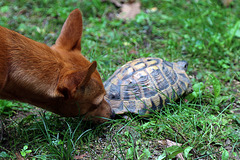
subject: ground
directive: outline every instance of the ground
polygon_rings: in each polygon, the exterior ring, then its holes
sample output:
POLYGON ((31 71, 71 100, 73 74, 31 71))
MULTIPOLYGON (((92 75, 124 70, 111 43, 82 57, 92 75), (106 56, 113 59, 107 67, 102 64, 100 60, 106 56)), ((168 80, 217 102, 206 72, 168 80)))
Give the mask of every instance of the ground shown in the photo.
POLYGON ((187 73, 191 78, 194 92, 176 102, 171 102, 160 110, 146 116, 130 115, 129 119, 121 118, 99 125, 84 121, 80 118, 63 118, 30 105, 17 102, 0 101, 0 114, 3 125, 0 129, 4 131, 0 147, 0 158, 11 159, 23 158, 28 159, 110 159, 172 159, 180 152, 185 159, 240 159, 240 99, 240 64, 240 23, 239 18, 240 2, 234 0, 229 7, 223 6, 220 0, 209 0, 203 1, 191 0, 154 0, 150 1, 141 0, 141 9, 139 14, 131 20, 121 20, 118 15, 121 11, 121 6, 116 5, 116 1, 86 0, 78 1, 74 0, 32 1, 28 0, 20 1, 11 0, 0 2, 0 25, 20 33, 34 40, 50 45, 54 44, 64 22, 68 15, 73 9, 78 8, 82 11, 84 19, 84 31, 82 39, 82 52, 89 60, 98 62, 98 69, 104 81, 111 76, 116 69, 131 60, 142 57, 157 57, 173 62, 184 60, 188 61, 189 65, 187 73), (169 141, 178 143, 183 146, 168 145, 169 141))

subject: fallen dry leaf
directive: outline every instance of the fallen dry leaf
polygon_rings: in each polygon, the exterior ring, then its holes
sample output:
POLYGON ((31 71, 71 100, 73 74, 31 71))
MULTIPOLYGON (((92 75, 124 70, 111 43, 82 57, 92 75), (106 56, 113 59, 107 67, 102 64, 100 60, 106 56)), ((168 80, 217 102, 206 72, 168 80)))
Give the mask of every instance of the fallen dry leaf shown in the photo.
POLYGON ((87 156, 86 152, 85 154, 80 155, 76 155, 75 154, 74 159, 77 160, 81 159, 87 156))
MULTIPOLYGON (((110 2, 114 4, 114 5, 118 7, 122 7, 122 4, 127 3, 133 3, 137 1, 138 0, 110 0, 110 2)), ((101 0, 104 1, 108 1, 106 0, 101 0)))
POLYGON ((111 0, 109 1, 118 7, 122 7, 122 5, 121 1, 117 0, 111 0))
POLYGON ((16 159, 19 160, 24 160, 24 158, 17 152, 14 154, 16 155, 16 159))
POLYGON ((221 0, 224 6, 228 7, 232 1, 233 0, 221 0))
POLYGON ((117 17, 121 19, 127 20, 128 19, 134 19, 136 15, 140 13, 141 10, 140 9, 141 3, 138 1, 136 1, 132 3, 128 2, 123 4, 121 10, 120 14, 117 17))
POLYGON ((133 49, 129 51, 130 56, 132 54, 137 55, 138 53, 138 51, 137 51, 133 49))

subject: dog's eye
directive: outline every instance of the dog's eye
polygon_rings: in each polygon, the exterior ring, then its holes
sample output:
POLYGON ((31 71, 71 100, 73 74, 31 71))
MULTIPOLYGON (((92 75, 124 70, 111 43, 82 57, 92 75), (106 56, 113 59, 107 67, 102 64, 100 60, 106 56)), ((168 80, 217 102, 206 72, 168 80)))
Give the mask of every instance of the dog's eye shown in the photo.
POLYGON ((98 108, 98 105, 96 105, 92 104, 89 110, 90 112, 98 108))

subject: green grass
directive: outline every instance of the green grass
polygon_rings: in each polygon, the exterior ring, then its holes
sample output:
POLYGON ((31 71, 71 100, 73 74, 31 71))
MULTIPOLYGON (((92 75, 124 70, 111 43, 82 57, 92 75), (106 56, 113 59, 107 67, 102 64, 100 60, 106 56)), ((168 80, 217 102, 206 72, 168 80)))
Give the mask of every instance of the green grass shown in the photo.
POLYGON ((240 23, 239 18, 240 2, 234 1, 231 7, 227 8, 223 7, 219 1, 215 0, 195 1, 175 0, 152 1, 142 0, 142 12, 132 21, 122 21, 110 16, 118 13, 118 9, 111 3, 98 0, 87 1, 83 0, 34 1, 26 0, 15 1, 6 1, 0 2, 0 25, 16 31, 32 39, 50 45, 54 44, 64 22, 68 15, 73 9, 78 8, 82 10, 84 18, 84 31, 82 41, 82 53, 91 61, 96 60, 98 64, 98 70, 105 81, 114 71, 128 61, 141 57, 156 57, 163 58, 169 61, 187 60, 189 64, 188 73, 194 86, 194 92, 185 98, 164 107, 160 112, 156 112, 146 117, 135 116, 130 120, 120 119, 111 121, 105 124, 97 125, 82 121, 81 118, 63 118, 49 112, 45 112, 29 105, 16 102, 0 101, 0 114, 4 123, 5 133, 0 146, 0 158, 15 159, 17 152, 26 158, 37 159, 73 159, 74 156, 81 155, 87 159, 124 159, 173 158, 177 152, 182 152, 187 159, 240 159, 240 116, 239 111, 240 103, 239 99, 240 95, 240 23), (173 147, 167 148, 161 145, 161 141, 167 139, 183 144, 182 147, 173 147), (151 12, 152 7, 157 7, 156 12, 151 12))

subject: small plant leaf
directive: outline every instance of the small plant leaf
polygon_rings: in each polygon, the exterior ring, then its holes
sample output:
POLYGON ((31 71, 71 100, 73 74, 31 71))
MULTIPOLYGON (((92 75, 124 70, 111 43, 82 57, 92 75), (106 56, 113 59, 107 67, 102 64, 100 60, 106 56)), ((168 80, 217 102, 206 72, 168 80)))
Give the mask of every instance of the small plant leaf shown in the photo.
POLYGON ((189 147, 185 148, 184 153, 184 157, 186 157, 187 158, 189 153, 192 149, 194 147, 188 146, 189 147))
POLYGON ((235 34, 236 37, 240 38, 240 30, 237 30, 235 34))
POLYGON ((220 82, 215 76, 211 76, 212 78, 212 83, 214 91, 214 94, 215 98, 219 96, 220 94, 221 86, 220 82))
POLYGON ((232 98, 231 94, 230 96, 222 96, 216 97, 215 101, 215 105, 217 105, 221 103, 222 102, 227 101, 227 100, 232 98))
POLYGON ((160 155, 157 159, 158 160, 162 160, 166 158, 166 152, 164 152, 164 153, 160 155))
POLYGON ((23 150, 27 150, 28 148, 28 146, 26 144, 23 148, 23 150))
POLYGON ((192 94, 191 95, 195 98, 199 97, 198 96, 198 92, 194 92, 196 91, 192 92, 192 94))
POLYGON ((4 151, 3 150, 0 154, 0 158, 6 158, 11 157, 4 151))
POLYGON ((151 152, 147 149, 145 148, 143 151, 143 152, 140 157, 140 158, 145 157, 147 160, 150 156, 151 158, 151 152))
POLYGON ((196 98, 192 93, 188 95, 184 98, 188 101, 185 102, 190 102, 195 98, 196 98))
POLYGON ((235 156, 236 158, 237 154, 236 152, 232 152, 233 156, 235 156))
POLYGON ((33 152, 31 151, 33 150, 27 150, 24 152, 29 153, 33 152))
POLYGON ((202 94, 204 87, 204 83, 202 82, 200 82, 193 85, 193 92, 188 95, 184 98, 186 98, 186 100, 191 101, 196 98, 200 95, 202 94))
POLYGON ((150 16, 143 12, 139 12, 141 13, 136 16, 136 21, 137 23, 141 23, 148 19, 149 17, 147 16, 150 16))
POLYGON ((5 13, 9 11, 9 6, 2 6, 0 10, 2 13, 5 13))
POLYGON ((127 150, 126 159, 132 159, 133 157, 134 152, 134 148, 132 147, 131 147, 127 150))
POLYGON ((229 156, 229 154, 227 150, 223 148, 222 156, 222 160, 228 160, 229 156))
POLYGON ((176 155, 183 152, 184 150, 182 147, 178 146, 172 146, 167 148, 166 147, 166 151, 168 154, 168 158, 172 159, 172 158, 176 157, 176 155))
POLYGON ((193 85, 193 90, 196 92, 198 92, 204 88, 204 86, 203 82, 200 82, 193 85))
POLYGON ((21 154, 24 158, 26 156, 26 152, 22 150, 23 151, 20 151, 21 154))

